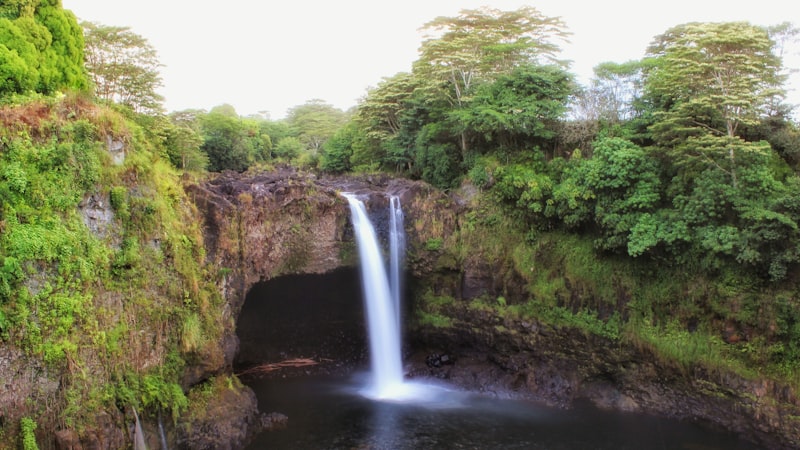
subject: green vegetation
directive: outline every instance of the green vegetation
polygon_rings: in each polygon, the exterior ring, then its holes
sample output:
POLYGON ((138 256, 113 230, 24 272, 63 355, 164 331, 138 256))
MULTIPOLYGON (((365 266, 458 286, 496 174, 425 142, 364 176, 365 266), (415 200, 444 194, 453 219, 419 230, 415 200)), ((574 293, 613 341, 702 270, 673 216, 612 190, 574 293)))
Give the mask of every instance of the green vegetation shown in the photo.
POLYGON ((101 410, 133 405, 145 415, 164 411, 175 416, 186 409, 186 396, 179 384, 185 365, 201 359, 221 358, 216 343, 222 331, 219 307, 221 298, 205 265, 199 223, 173 168, 160 155, 156 139, 138 122, 147 119, 122 110, 94 105, 78 95, 60 99, 33 100, 0 110, 0 117, 26 117, 26 122, 8 123, 0 133, 0 300, 3 345, 13 345, 44 364, 46 372, 61 380, 61 392, 42 398, 32 398, 28 414, 37 416, 40 427, 46 430, 58 422, 80 430, 94 421, 101 410), (108 150, 108 142, 123 142, 126 150, 124 163, 116 165, 108 150))
POLYGON ((152 114, 161 112, 161 104, 163 99, 155 90, 163 84, 158 70, 159 64, 156 50, 142 37, 132 32, 127 27, 116 27, 84 22, 82 26, 84 31, 86 52, 85 57, 87 69, 91 76, 98 100, 123 104, 138 112, 152 114))
POLYGON ((431 291, 426 291, 422 296, 421 301, 417 302, 418 307, 415 312, 415 319, 419 324, 436 328, 448 328, 453 326, 454 320, 446 314, 449 306, 453 304, 454 299, 447 296, 437 296, 431 291))
POLYGON ((35 432, 37 425, 35 421, 29 417, 24 417, 20 419, 20 423, 22 448, 24 450, 38 450, 38 446, 36 441, 35 432))
POLYGON ((0 99, 17 94, 27 94, 33 92, 45 94, 53 94, 61 90, 82 89, 87 87, 88 81, 83 63, 84 47, 84 39, 76 18, 71 12, 63 9, 60 0, 26 0, 5 2, 0 7, 0 99))
MULTIPOLYGON (((683 267, 669 266, 655 260, 635 260, 624 255, 598 252, 596 239, 562 231, 538 231, 531 236, 525 221, 510 218, 508 209, 486 195, 478 198, 456 238, 437 251, 452 254, 461 261, 469 259, 489 262, 494 283, 502 286, 499 296, 478 298, 462 306, 455 299, 434 295, 428 290, 417 298, 417 321, 422 325, 451 327, 458 307, 467 307, 505 319, 521 321, 533 320, 550 326, 572 328, 588 334, 638 347, 654 354, 665 364, 689 373, 696 368, 719 372, 734 372, 746 378, 770 377, 800 388, 797 359, 800 316, 794 287, 790 284, 770 282, 732 267, 717 276, 702 272, 700 263, 683 267), (511 295, 515 283, 528 290, 526 296, 511 295)), ((423 287, 447 284, 435 279, 423 283, 423 287)))
MULTIPOLYGON (((599 65, 589 86, 579 87, 558 53, 567 25, 528 6, 512 12, 483 8, 432 20, 424 28, 429 34, 411 71, 388 77, 371 90, 353 112, 343 112, 317 99, 293 108, 285 120, 239 116, 231 105, 162 114, 156 49, 126 28, 84 23, 84 33, 59 0, 17 0, 0 5, 0 342, 21 352, 39 376, 59 381, 58 393, 37 390, 18 414, 22 448, 34 448, 36 435, 65 425, 82 431, 101 411, 134 407, 148 417, 166 413, 174 419, 212 392, 234 387, 236 380, 223 377, 187 393, 179 384, 186 365, 221 362, 219 340, 225 324, 216 281, 231 269, 206 267, 200 221, 180 181, 201 178, 209 171, 243 171, 285 164, 332 173, 384 171, 426 181, 448 191, 463 188, 469 203, 454 235, 443 236, 442 225, 432 218, 419 251, 436 252, 434 267, 450 270, 490 266, 498 291, 467 305, 509 320, 533 320, 644 348, 668 363, 689 370, 696 367, 773 377, 800 388, 800 302, 794 285, 800 271, 800 131, 783 101, 785 74, 777 47, 799 33, 790 23, 764 29, 747 23, 695 23, 679 25, 656 37, 641 60, 599 65)), ((435 279, 421 291, 415 318, 422 324, 444 328, 458 325, 452 314, 459 305, 435 279)), ((307 232, 293 229, 292 256, 280 270, 292 271, 307 264, 307 232)))
POLYGON ((439 237, 435 237, 437 238, 432 238, 426 241, 425 245, 425 249, 429 251, 436 251, 441 249, 443 245, 443 239, 439 237))

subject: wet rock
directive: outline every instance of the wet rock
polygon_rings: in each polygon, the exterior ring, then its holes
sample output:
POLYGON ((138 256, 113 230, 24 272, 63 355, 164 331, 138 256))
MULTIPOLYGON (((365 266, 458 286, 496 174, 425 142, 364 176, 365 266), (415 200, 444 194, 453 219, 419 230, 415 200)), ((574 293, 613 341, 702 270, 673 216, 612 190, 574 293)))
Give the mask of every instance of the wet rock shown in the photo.
POLYGON ((55 434, 56 448, 59 450, 83 450, 79 437, 76 431, 69 429, 64 429, 56 432, 55 434))
POLYGON ((267 431, 272 431, 276 430, 285 429, 288 425, 289 418, 285 415, 277 412, 273 412, 268 414, 262 414, 260 418, 260 422, 262 430, 267 431))
POLYGON ((93 234, 102 239, 104 239, 112 235, 113 229, 114 212, 108 196, 97 193, 93 193, 81 201, 78 206, 78 210, 85 224, 93 234))
POLYGON ((220 284, 230 302, 234 316, 238 313, 247 291, 256 282, 287 274, 321 274, 355 263, 355 252, 348 204, 339 192, 352 192, 362 196, 379 229, 389 221, 385 213, 391 194, 399 197, 404 210, 410 251, 409 265, 413 271, 426 272, 437 263, 438 254, 424 250, 424 244, 431 239, 445 239, 456 229, 458 205, 445 194, 422 182, 392 178, 387 175, 319 177, 287 167, 280 167, 275 170, 253 174, 223 173, 216 178, 201 184, 188 184, 186 190, 204 216, 204 236, 207 259, 216 266, 227 270, 220 284))
POLYGON ((55 440, 56 448, 60 450, 84 450, 88 449, 97 450, 114 450, 127 447, 128 443, 125 433, 120 426, 122 422, 122 415, 117 411, 113 412, 100 412, 90 426, 80 432, 70 429, 64 429, 60 430, 55 433, 55 440))
POLYGON ((446 354, 441 354, 435 353, 427 356, 425 360, 427 366, 433 368, 438 368, 444 365, 451 365, 455 362, 450 356, 446 354))
POLYGON ((796 449, 800 438, 800 402, 788 387, 770 380, 747 380, 734 374, 665 364, 654 354, 645 349, 567 328, 554 328, 531 319, 519 320, 504 318, 502 327, 496 327, 498 317, 484 310, 470 309, 467 305, 455 302, 447 312, 454 325, 448 328, 422 327, 411 331, 418 353, 409 358, 409 374, 442 378, 465 389, 500 396, 533 399, 553 406, 568 407, 578 399, 588 399, 599 407, 631 412, 639 412, 708 423, 733 431, 764 448, 777 449, 796 449), (430 352, 431 348, 444 349, 457 360, 445 368, 438 360, 441 350, 430 352))
POLYGON ((243 448, 251 437, 260 429, 262 422, 258 413, 256 396, 250 388, 242 386, 235 386, 230 388, 224 387, 214 390, 214 394, 199 403, 194 404, 199 407, 180 419, 177 428, 177 448, 190 450, 231 450, 243 448))

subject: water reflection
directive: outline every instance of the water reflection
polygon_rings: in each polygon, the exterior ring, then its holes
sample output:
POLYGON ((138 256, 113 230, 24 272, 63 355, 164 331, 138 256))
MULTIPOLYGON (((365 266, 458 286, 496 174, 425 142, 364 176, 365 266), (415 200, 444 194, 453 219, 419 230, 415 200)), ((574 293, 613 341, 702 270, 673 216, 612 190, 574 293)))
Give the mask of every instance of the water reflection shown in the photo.
POLYGON ((289 416, 289 429, 261 434, 249 449, 367 449, 374 450, 447 449, 618 450, 668 449, 753 450, 757 448, 729 434, 706 429, 697 425, 639 415, 600 411, 587 404, 568 410, 552 409, 522 401, 492 399, 437 386, 428 391, 431 395, 420 401, 374 401, 357 392, 362 380, 344 379, 306 379, 257 381, 248 383, 257 393, 261 410, 282 412, 289 416))
POLYGON ((372 411, 372 419, 370 425, 370 434, 367 442, 363 443, 366 448, 399 448, 402 434, 402 418, 399 411, 387 404, 377 404, 372 411))

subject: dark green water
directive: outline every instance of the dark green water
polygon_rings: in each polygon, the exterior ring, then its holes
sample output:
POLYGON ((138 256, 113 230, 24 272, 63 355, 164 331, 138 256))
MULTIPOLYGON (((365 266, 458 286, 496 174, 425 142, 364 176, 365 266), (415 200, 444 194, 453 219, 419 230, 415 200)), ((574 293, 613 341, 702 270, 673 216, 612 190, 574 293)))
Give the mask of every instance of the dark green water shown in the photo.
POLYGON ((289 418, 288 429, 261 433, 248 449, 359 449, 366 450, 445 449, 618 450, 675 449, 698 450, 750 450, 758 448, 738 439, 733 435, 692 424, 640 415, 600 411, 589 405, 579 405, 569 410, 552 409, 527 402, 487 398, 455 391, 432 394, 429 402, 401 403, 374 401, 359 395, 357 388, 362 382, 352 378, 309 377, 283 380, 255 380, 248 383, 256 392, 261 411, 285 413, 289 418))

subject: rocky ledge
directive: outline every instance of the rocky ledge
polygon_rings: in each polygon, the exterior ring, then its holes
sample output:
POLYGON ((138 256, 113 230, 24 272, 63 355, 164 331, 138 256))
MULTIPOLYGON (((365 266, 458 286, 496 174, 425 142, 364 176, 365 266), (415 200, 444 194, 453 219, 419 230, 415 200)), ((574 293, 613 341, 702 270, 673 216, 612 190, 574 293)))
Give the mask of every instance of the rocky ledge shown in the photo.
POLYGON ((748 380, 730 373, 712 372, 697 368, 689 369, 665 362, 646 349, 568 328, 559 328, 528 320, 506 319, 486 310, 472 309, 464 303, 450 307, 446 314, 454 319, 452 326, 444 328, 425 327, 413 330, 415 351, 408 363, 411 376, 439 378, 471 391, 502 397, 525 398, 560 407, 568 407, 577 399, 590 399, 598 408, 643 413, 715 425, 738 433, 745 439, 769 449, 797 449, 800 444, 800 401, 789 388, 768 380, 748 380))

